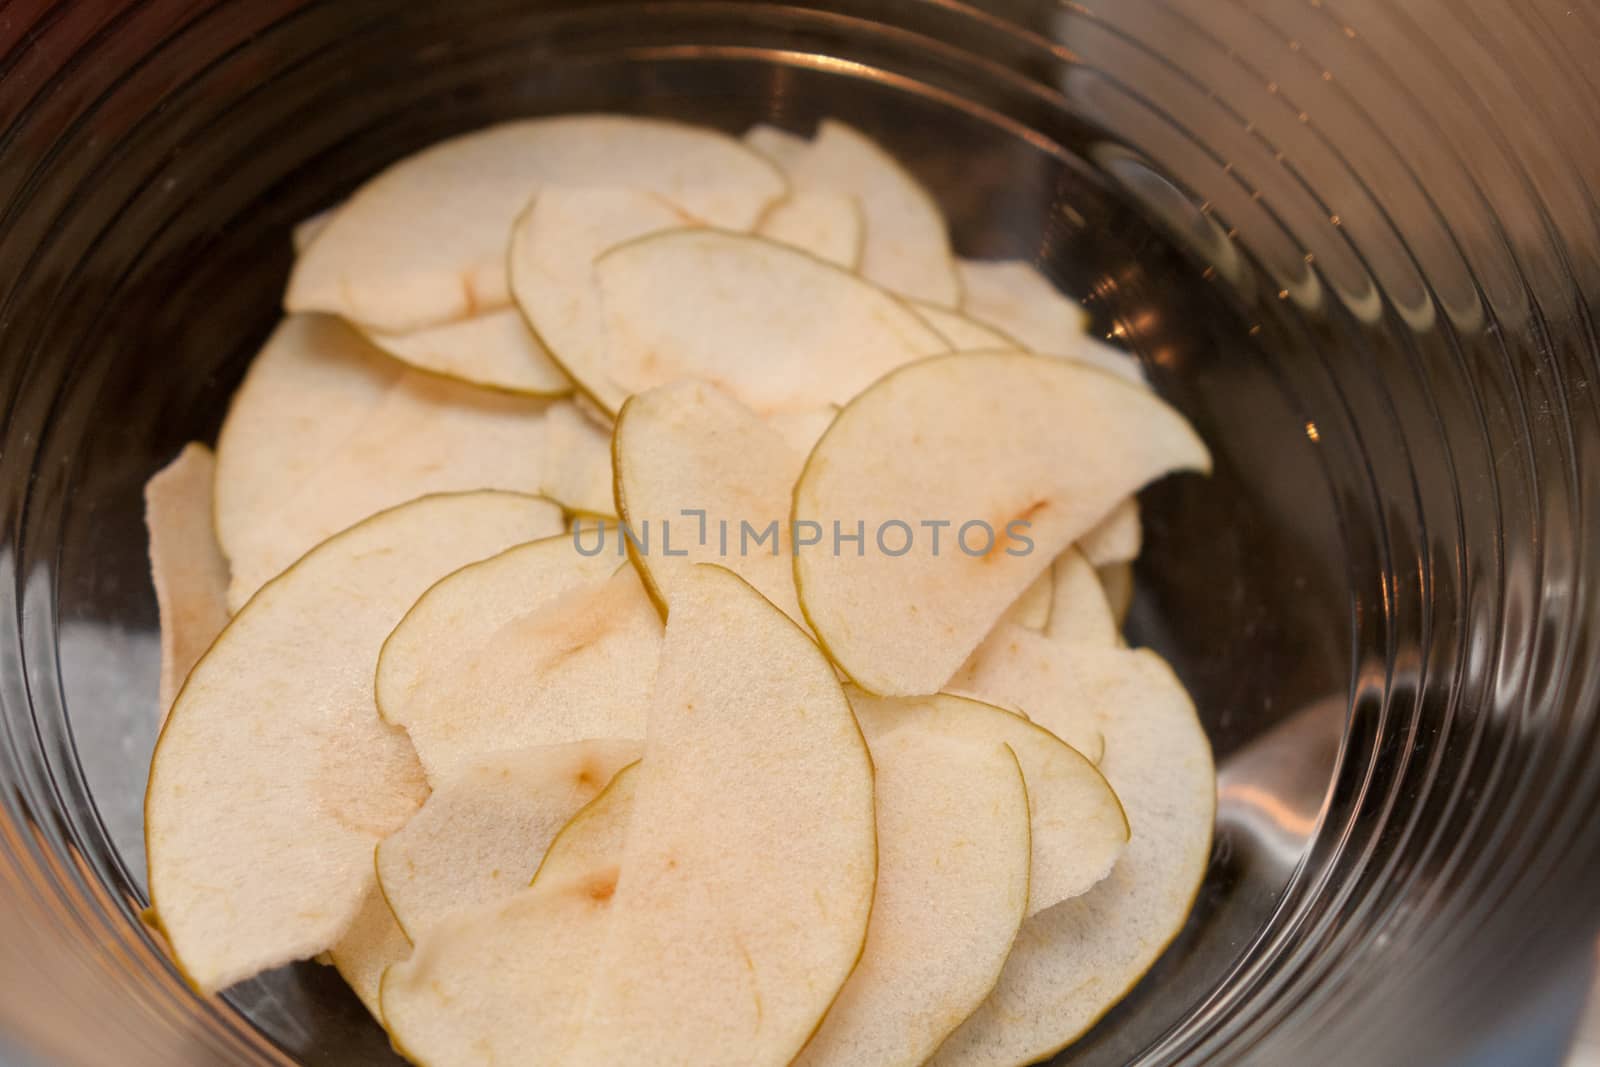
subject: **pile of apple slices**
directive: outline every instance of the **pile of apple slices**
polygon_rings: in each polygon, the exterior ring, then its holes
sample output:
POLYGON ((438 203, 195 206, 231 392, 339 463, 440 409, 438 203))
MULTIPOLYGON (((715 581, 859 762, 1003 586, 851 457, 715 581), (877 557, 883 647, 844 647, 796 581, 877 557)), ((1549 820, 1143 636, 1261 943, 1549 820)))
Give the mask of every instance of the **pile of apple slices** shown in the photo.
POLYGON ((1215 804, 1211 752, 1186 691, 1159 657, 1121 644, 1119 619, 1141 535, 1134 493, 1157 477, 1210 464, 1191 427, 1148 389, 1132 360, 1085 337, 1080 312, 1027 264, 957 261, 935 202, 886 152, 848 126, 826 121, 812 139, 761 126, 742 138, 650 119, 584 116, 513 123, 449 141, 396 164, 298 232, 288 311, 236 394, 214 454, 193 444, 146 489, 152 565, 162 624, 164 727, 151 764, 145 816, 152 913, 185 976, 205 994, 298 959, 334 964, 405 1054, 420 1064, 1025 1065, 1070 1043, 1130 989, 1182 926, 1206 867, 1215 804))

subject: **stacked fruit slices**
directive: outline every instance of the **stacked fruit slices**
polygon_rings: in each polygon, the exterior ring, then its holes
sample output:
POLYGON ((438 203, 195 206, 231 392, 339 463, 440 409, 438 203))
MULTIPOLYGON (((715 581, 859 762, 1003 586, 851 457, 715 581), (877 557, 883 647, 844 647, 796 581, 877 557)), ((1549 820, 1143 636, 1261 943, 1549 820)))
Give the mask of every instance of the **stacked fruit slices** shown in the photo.
POLYGON ((282 963, 318 956, 336 965, 403 1053, 420 1063, 1024 1064, 1064 1047, 1128 991, 1182 925, 1206 865, 1215 801, 1210 750, 1185 691, 1158 656, 1122 646, 1118 624, 1141 534, 1134 494, 1153 479, 1210 463, 1192 429, 1147 389, 1133 360, 1084 336, 1080 312, 1027 263, 957 261, 935 201, 889 154, 849 126, 825 121, 811 139, 760 126, 742 138, 655 120, 582 115, 512 123, 449 141, 402 161, 299 230, 287 310, 235 396, 215 454, 192 445, 146 489, 152 564, 162 623, 164 728, 152 762, 145 816, 153 914, 190 982, 208 994, 282 963), (981 551, 963 539, 969 525, 990 531, 981 551))

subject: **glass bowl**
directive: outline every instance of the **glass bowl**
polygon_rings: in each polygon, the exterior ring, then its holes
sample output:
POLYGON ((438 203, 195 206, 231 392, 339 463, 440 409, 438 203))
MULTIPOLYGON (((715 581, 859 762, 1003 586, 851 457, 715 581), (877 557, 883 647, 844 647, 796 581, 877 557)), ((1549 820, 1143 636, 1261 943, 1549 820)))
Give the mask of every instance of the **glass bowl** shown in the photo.
POLYGON ((835 0, 803 6, 718 0, 552 3, 500 0, 23 3, 0 6, 0 986, 0 1033, 46 1062, 72 1064, 393 1064, 387 1041, 329 969, 306 962, 205 1000, 188 991, 143 926, 142 790, 157 726, 155 608, 146 568, 140 486, 188 440, 213 438, 229 395, 278 312, 293 223, 333 203, 382 166, 443 136, 511 117, 598 109, 678 117, 735 130, 763 120, 804 132, 820 117, 840 116, 882 139, 936 192, 963 255, 1029 257, 1092 312, 1092 330, 1139 354, 1155 386, 1193 420, 1217 454, 1215 477, 1164 482, 1144 495, 1147 533, 1128 636, 1165 654, 1194 693, 1219 757, 1219 826, 1210 869, 1191 921, 1151 975, 1062 1062, 1448 1063, 1499 1048, 1547 989, 1581 971, 1594 939, 1600 854, 1600 418, 1595 304, 1600 298, 1599 10, 1554 0, 1121 0, 1113 4, 835 0))

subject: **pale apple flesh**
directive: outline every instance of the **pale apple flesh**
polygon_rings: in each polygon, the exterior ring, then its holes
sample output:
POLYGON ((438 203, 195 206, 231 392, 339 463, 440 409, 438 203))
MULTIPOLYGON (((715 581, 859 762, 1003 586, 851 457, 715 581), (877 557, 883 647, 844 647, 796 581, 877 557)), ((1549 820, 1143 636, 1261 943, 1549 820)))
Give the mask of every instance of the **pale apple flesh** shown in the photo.
POLYGON ((639 739, 644 736, 650 691, 662 639, 661 619, 633 570, 608 551, 587 556, 572 532, 521 546, 448 577, 426 592, 386 641, 377 669, 376 699, 385 721, 405 729, 431 781, 439 782, 474 761, 497 752, 597 738, 639 739))
POLYGON ((572 1058, 593 1063, 672 1062, 754 1065, 788 1065, 814 1032, 861 955, 876 875, 876 848, 871 761, 849 705, 829 664, 797 626, 733 573, 702 564, 674 593, 619 883, 572 1058))
POLYGON ((587 741, 506 751, 486 756, 464 767, 436 786, 420 810, 402 828, 377 845, 376 872, 383 896, 409 941, 419 941, 444 918, 477 903, 508 895, 528 885, 556 834, 607 786, 619 769, 639 759, 639 741, 587 741))
POLYGON ((961 295, 944 219, 931 194, 892 156, 860 132, 843 123, 828 119, 820 124, 816 137, 809 141, 770 126, 756 126, 746 133, 745 142, 781 166, 794 190, 843 194, 854 198, 861 204, 865 233, 859 268, 865 278, 901 295, 947 307, 957 306, 961 295))
POLYGON ((545 397, 566 395, 574 387, 514 307, 502 307, 453 321, 397 334, 368 328, 364 333, 371 342, 395 358, 419 370, 489 389, 545 397))
POLYGON ((761 415, 843 404, 887 370, 948 349, 946 342, 905 303, 856 274, 794 248, 757 236, 692 227, 655 233, 610 248, 593 261, 594 277, 603 314, 606 345, 597 380, 568 363, 568 369, 596 395, 626 395, 689 378, 711 381, 761 415))
POLYGON ((1093 764, 1079 751, 1018 713, 973 700, 948 694, 914 698, 877 698, 852 687, 847 693, 863 730, 872 741, 900 729, 911 729, 968 743, 1007 744, 1016 755, 1023 773, 1029 800, 1032 849, 1028 914, 1034 914, 1086 892, 1108 875, 1128 840, 1128 824, 1117 795, 1093 764))
POLYGON ((847 268, 856 268, 862 254, 865 228, 860 203, 852 196, 815 191, 791 192, 788 197, 771 205, 755 228, 757 234, 800 249, 822 259, 847 268))
POLYGON ((339 940, 327 952, 327 958, 372 1016, 382 1024, 381 997, 381 981, 388 967, 404 960, 411 954, 412 945, 379 888, 374 887, 367 895, 354 920, 339 940))
POLYGON ((1027 908, 1030 853, 1028 798, 1017 756, 1003 745, 957 739, 909 726, 872 739, 878 839, 878 877, 866 944, 860 961, 822 1025, 795 1063, 804 1067, 869 1064, 879 1067, 918 1067, 993 988, 1027 908))
POLYGON ((632 818, 638 763, 622 768, 598 795, 572 817, 551 842, 529 887, 481 902, 444 918, 421 939, 408 964, 390 969, 381 984, 382 1017, 397 1049, 414 1061, 436 1067, 514 1061, 531 1056, 539 1062, 558 1062, 573 1040, 599 942, 604 935, 619 871, 625 836, 632 818))
POLYGON ((148 534, 150 563, 160 622, 161 661, 158 706, 164 720, 185 677, 229 621, 226 595, 229 578, 228 565, 215 538, 212 520, 215 463, 211 451, 202 445, 190 444, 168 465, 151 477, 145 488, 145 522, 148 534))
POLYGON ((612 464, 612 430, 610 418, 603 422, 573 402, 555 404, 545 412, 545 467, 542 488, 543 494, 561 503, 566 510, 579 516, 615 519, 614 476, 612 464))
POLYGON ((731 138, 711 131, 658 120, 605 115, 582 115, 509 122, 448 140, 400 161, 365 184, 343 205, 299 257, 284 300, 289 311, 328 311, 375 329, 397 334, 454 321, 511 304, 505 264, 506 236, 517 216, 542 186, 626 185, 667 197, 710 223, 742 229, 752 225, 767 205, 787 192, 785 180, 772 165, 731 138))
POLYGON ((372 849, 413 814, 427 793, 421 768, 405 736, 384 723, 377 713, 370 681, 384 637, 432 579, 538 532, 554 510, 545 500, 512 494, 486 492, 425 498, 366 520, 318 547, 254 598, 231 622, 190 674, 157 741, 144 808, 151 900, 180 965, 198 989, 213 992, 268 968, 328 950, 344 936, 374 886, 372 849))
POLYGON ((695 563, 719 563, 733 570, 796 621, 801 617, 793 582, 789 496, 804 459, 778 432, 724 391, 699 381, 688 381, 638 394, 630 399, 619 416, 613 442, 618 511, 631 534, 627 543, 638 571, 665 614, 675 585, 693 572, 695 563))
POLYGON ((794 558, 797 592, 807 620, 833 660, 862 688, 892 696, 936 692, 957 671, 1009 606, 1064 550, 1120 501, 1143 485, 1174 470, 1209 470, 1209 455, 1185 419, 1147 391, 1071 362, 1003 352, 952 355, 920 361, 886 376, 844 408, 814 449, 795 488, 792 516, 827 530, 838 524, 880 530, 888 523, 947 523, 942 554, 922 535, 903 556, 798 551, 794 558))
POLYGON ((700 225, 702 221, 665 197, 634 188, 547 186, 517 218, 509 236, 508 273, 510 291, 526 321, 550 355, 583 394, 608 416, 613 416, 632 390, 629 383, 615 379, 606 314, 594 273, 594 262, 607 250, 650 234, 700 225))
POLYGON ((230 608, 236 611, 264 584, 315 545, 361 519, 423 495, 488 488, 531 493, 541 484, 544 401, 487 391, 408 369, 381 353, 350 327, 323 316, 290 316, 270 338, 235 397, 219 441, 217 456, 216 513, 218 538, 231 564, 230 608))
POLYGON ((1086 1031, 1144 975, 1182 928, 1208 866, 1216 803, 1215 773, 1209 744, 1186 692, 1163 661, 1149 651, 1058 647, 1063 673, 1096 708, 1108 743, 1102 768, 1124 802, 1132 832, 1128 848, 1106 881, 1083 896, 1026 919, 994 993, 947 1041, 930 1063, 943 1067, 1017 1067, 1047 1059, 1086 1031))

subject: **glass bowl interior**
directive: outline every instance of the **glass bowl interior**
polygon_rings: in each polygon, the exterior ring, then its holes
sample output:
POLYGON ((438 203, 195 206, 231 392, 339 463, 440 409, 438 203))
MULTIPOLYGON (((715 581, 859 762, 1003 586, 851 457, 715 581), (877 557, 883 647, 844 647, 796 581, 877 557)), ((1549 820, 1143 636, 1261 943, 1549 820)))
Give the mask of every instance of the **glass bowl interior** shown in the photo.
MULTIPOLYGON (((761 120, 807 133, 820 117, 842 117, 883 141, 936 193, 963 256, 1029 258, 1090 310, 1092 331, 1139 354, 1155 387, 1191 418, 1216 454, 1215 475, 1159 483, 1143 496, 1146 538, 1127 635, 1167 657, 1194 694, 1219 759, 1219 823, 1211 866, 1191 921, 1145 982, 1062 1059, 1096 1064, 1362 1048, 1440 1058, 1497 1026, 1505 1005, 1471 975, 1488 958, 1534 987, 1594 929, 1573 888, 1600 855, 1583 816, 1596 808, 1593 560, 1595 405, 1585 386, 1596 363, 1591 311, 1598 212, 1575 181, 1594 143, 1525 152, 1526 123, 1556 123, 1560 90, 1540 81, 1527 115, 1457 97, 1461 59, 1431 48, 1402 70, 1397 51, 1416 28, 1394 13, 1231 3, 1201 30, 1196 3, 1133 4, 1108 14, 1049 4, 500 3, 61 5, 8 55, 0 114, 0 476, 5 814, 0 889, 35 932, 36 980, 0 1019, 67 1062, 214 1062, 395 1063, 384 1036, 330 970, 307 962, 243 984, 209 1005, 185 990, 143 929, 142 793, 156 727, 156 623, 142 528, 142 482, 190 439, 213 440, 231 392, 279 312, 292 224, 341 198, 383 165, 446 135, 511 117, 599 110, 670 116, 736 131, 761 120), (1510 139, 1493 159, 1467 158, 1449 133, 1464 108, 1510 139), (1387 102, 1343 85, 1358 73, 1389 80, 1387 102), (1539 906, 1539 936, 1506 921, 1506 909, 1539 906), (74 1010, 109 1004, 86 1045, 74 1010)), ((1544 31, 1537 2, 1513 17, 1506 63, 1572 64, 1574 44, 1544 31)), ((1482 48, 1482 28, 1458 12, 1432 28, 1482 48)), ((1576 73, 1565 88, 1599 94, 1576 73)))

